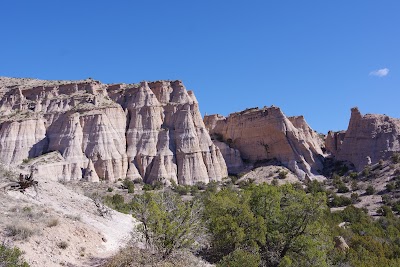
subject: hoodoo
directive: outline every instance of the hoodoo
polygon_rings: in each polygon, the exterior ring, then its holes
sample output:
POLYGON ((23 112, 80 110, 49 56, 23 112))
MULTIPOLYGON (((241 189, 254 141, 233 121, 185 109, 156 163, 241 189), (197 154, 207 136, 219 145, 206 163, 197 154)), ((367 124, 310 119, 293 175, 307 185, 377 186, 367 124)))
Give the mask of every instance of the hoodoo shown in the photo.
POLYGON ((227 168, 219 148, 213 144, 200 114, 197 100, 192 91, 187 91, 181 81, 169 81, 143 82, 139 84, 105 84, 91 79, 76 81, 46 81, 34 79, 21 79, 0 77, 0 162, 15 165, 53 151, 58 151, 63 159, 52 165, 55 173, 62 173, 64 180, 79 179, 85 177, 93 182, 102 179, 111 181, 127 178, 140 178, 149 183, 156 181, 168 182, 172 180, 179 184, 193 184, 200 182, 218 181, 227 176, 227 168))

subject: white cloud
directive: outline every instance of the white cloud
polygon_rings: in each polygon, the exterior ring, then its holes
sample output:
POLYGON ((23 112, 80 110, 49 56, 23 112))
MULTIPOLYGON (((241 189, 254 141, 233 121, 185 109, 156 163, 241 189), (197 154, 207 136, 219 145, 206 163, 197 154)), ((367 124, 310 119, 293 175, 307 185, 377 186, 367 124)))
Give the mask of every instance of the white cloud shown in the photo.
POLYGON ((389 71, 389 69, 388 68, 384 68, 382 69, 371 71, 369 75, 374 76, 380 77, 384 77, 388 75, 389 71))

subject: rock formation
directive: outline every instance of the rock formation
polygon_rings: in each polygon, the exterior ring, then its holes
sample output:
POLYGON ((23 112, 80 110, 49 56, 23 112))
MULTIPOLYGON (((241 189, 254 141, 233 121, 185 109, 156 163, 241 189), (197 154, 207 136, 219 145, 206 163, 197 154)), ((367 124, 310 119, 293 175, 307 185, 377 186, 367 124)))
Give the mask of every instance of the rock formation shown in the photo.
POLYGON ((381 159, 386 159, 396 152, 400 152, 400 119, 396 119, 385 115, 367 114, 363 116, 357 108, 353 108, 351 111, 351 116, 348 128, 345 133, 331 133, 326 140, 327 148, 335 155, 336 159, 348 161, 354 164, 357 169, 361 170, 365 165, 377 163, 381 159), (333 143, 337 144, 336 147, 331 145, 333 143))
POLYGON ((226 163, 228 171, 232 174, 236 174, 240 173, 243 169, 244 167, 244 163, 241 157, 240 152, 239 150, 232 148, 227 144, 223 142, 217 140, 213 140, 213 143, 219 148, 226 163))
POLYGON ((325 138, 325 145, 326 151, 330 153, 335 156, 340 151, 345 135, 346 132, 344 131, 332 132, 334 131, 329 131, 325 138))
MULTIPOLYGON (((252 161, 267 160, 275 158, 297 174, 301 178, 305 178, 306 175, 312 176, 322 169, 322 165, 323 153, 321 149, 322 141, 319 137, 308 125, 302 116, 287 118, 278 107, 265 107, 261 109, 254 108, 231 114, 226 118, 220 115, 211 115, 204 118, 206 126, 209 130, 211 135, 216 136, 216 139, 221 139, 231 147, 239 150, 243 159, 252 161)), ((225 157, 228 166, 234 165, 229 157, 225 157)))
MULTIPOLYGON (((59 151, 56 163, 50 163, 52 171, 65 180, 85 178, 94 181, 101 179, 112 181, 127 178, 133 179, 140 178, 149 183, 160 180, 173 180, 180 184, 190 184, 220 180, 227 175, 227 168, 219 148, 213 144, 200 115, 198 103, 192 91, 187 91, 180 81, 161 81, 137 84, 117 84, 107 85, 91 79, 76 81, 45 81, 33 79, 20 79, 0 77, 0 161, 9 164, 19 164, 27 159, 34 158, 52 151, 59 151)), ((41 169, 46 170, 45 164, 41 164, 41 169)))

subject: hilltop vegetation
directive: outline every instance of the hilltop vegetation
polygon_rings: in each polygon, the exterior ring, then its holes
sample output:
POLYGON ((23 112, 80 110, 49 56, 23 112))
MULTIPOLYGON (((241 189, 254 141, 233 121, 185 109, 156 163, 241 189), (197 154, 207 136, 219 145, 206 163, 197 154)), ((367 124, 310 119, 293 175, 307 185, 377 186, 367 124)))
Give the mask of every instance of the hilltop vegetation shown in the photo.
MULTIPOLYGON (((190 251, 219 266, 383 266, 400 266, 400 221, 390 209, 383 208, 380 219, 372 219, 365 210, 350 205, 342 210, 333 212, 328 208, 329 200, 323 190, 311 190, 311 186, 305 189, 297 185, 287 185, 278 186, 263 184, 258 185, 250 184, 241 189, 228 185, 217 190, 214 185, 190 200, 184 201, 175 193, 168 190, 150 191, 134 198, 130 201, 119 205, 123 211, 135 214, 144 224, 140 226, 148 248, 159 262, 167 262, 181 251, 190 251), (192 224, 191 221, 201 215, 201 223, 192 224), (345 245, 337 242, 338 237, 345 239, 345 245)), ((185 266, 180 264, 175 261, 175 266, 185 266)), ((117 253, 113 260, 119 257, 117 253)), ((128 264, 123 266, 137 266, 128 264)))

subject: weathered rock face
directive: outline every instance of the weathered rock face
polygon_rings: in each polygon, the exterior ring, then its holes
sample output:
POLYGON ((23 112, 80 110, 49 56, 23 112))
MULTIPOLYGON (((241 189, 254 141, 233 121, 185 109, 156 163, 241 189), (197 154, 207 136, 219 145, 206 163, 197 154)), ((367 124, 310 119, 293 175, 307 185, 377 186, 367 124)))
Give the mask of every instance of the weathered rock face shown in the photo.
POLYGON ((198 104, 193 92, 187 91, 180 81, 161 81, 149 83, 107 85, 91 79, 79 81, 45 81, 30 79, 17 79, 0 77, 0 161, 9 164, 20 164, 24 159, 36 157, 52 151, 58 151, 62 158, 52 167, 59 177, 61 172, 64 180, 85 178, 92 181, 103 179, 111 181, 121 178, 140 178, 149 183, 158 180, 173 180, 180 184, 190 184, 220 180, 227 175, 227 168, 219 148, 214 145, 205 127, 198 108, 198 104))
POLYGON ((352 162, 358 170, 361 170, 365 165, 377 163, 380 159, 386 159, 396 152, 400 151, 400 119, 391 118, 385 115, 367 114, 363 116, 357 108, 353 108, 351 111, 351 116, 348 128, 343 137, 336 138, 336 140, 343 140, 341 145, 338 148, 335 155, 338 160, 344 160, 352 162))
MULTIPOLYGON (((307 175, 311 176, 322 168, 322 158, 323 153, 321 149, 322 141, 319 137, 308 125, 302 116, 287 118, 279 108, 273 107, 260 109, 255 108, 236 113, 231 114, 226 118, 220 115, 211 115, 204 118, 205 123, 211 134, 216 136, 232 147, 240 151, 242 158, 253 161, 271 159, 276 158, 302 178, 307 175)), ((229 157, 225 157, 228 166, 232 163, 229 157)))
POLYGON ((344 131, 332 132, 334 131, 329 131, 325 138, 325 147, 327 151, 328 152, 335 156, 337 155, 337 154, 341 149, 345 135, 346 132, 344 131))
POLYGON ((233 174, 237 174, 242 171, 244 167, 244 163, 241 157, 240 152, 239 150, 232 148, 228 145, 226 143, 218 141, 219 140, 213 140, 213 143, 219 148, 226 163, 229 173, 233 174))

